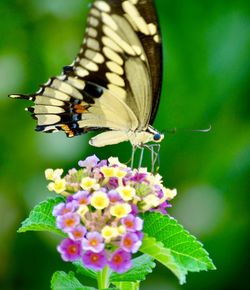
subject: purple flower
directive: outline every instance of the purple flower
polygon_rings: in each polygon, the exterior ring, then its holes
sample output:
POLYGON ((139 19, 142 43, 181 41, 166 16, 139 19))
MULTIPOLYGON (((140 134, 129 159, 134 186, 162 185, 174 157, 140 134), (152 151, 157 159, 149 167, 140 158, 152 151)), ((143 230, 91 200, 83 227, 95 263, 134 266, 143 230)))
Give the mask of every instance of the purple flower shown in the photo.
POLYGON ((77 203, 75 202, 67 202, 69 203, 64 204, 66 203, 60 203, 53 208, 53 210, 52 215, 56 217, 64 215, 71 212, 74 212, 77 206, 77 203))
POLYGON ((110 202, 114 203, 121 200, 121 198, 118 192, 114 190, 110 190, 108 193, 108 195, 110 202))
POLYGON ((73 195, 73 199, 77 201, 79 205, 88 205, 89 203, 89 192, 85 191, 78 191, 77 193, 73 195))
POLYGON ((82 241, 82 248, 85 250, 89 250, 95 253, 100 253, 104 248, 103 238, 101 234, 97 232, 89 232, 86 237, 82 241))
POLYGON ((84 237, 87 231, 85 227, 81 225, 78 225, 69 232, 68 232, 70 239, 71 239, 75 241, 81 241, 84 237))
POLYGON ((132 208, 131 214, 135 216, 136 215, 137 215, 139 211, 138 212, 138 208, 135 204, 131 204, 131 208, 132 208))
POLYGON ((109 185, 112 187, 117 188, 119 184, 118 183, 118 178, 115 177, 111 177, 109 180, 109 185))
POLYGON ((78 260, 81 256, 82 252, 81 251, 81 243, 76 241, 70 240, 72 239, 66 238, 68 239, 64 239, 58 246, 57 249, 61 256, 64 261, 70 261, 70 262, 78 260))
POLYGON ((74 200, 72 195, 71 195, 67 197, 67 203, 69 203, 73 201, 74 200))
POLYGON ((121 247, 124 251, 132 253, 136 253, 138 251, 142 244, 142 242, 139 238, 137 234, 133 233, 128 233, 122 238, 121 243, 121 247))
POLYGON ((142 241, 144 236, 144 233, 140 231, 139 231, 134 234, 137 234, 138 238, 138 239, 142 241))
POLYGON ((131 256, 132 258, 131 253, 129 253, 121 249, 118 249, 118 250, 114 252, 109 263, 110 268, 114 271, 119 273, 123 273, 129 270, 132 267, 131 256))
POLYGON ((100 168, 104 166, 107 166, 108 165, 108 161, 106 160, 102 160, 97 164, 96 168, 100 168))
POLYGON ((167 208, 171 207, 171 205, 166 201, 162 203, 159 207, 160 212, 164 215, 168 214, 167 213, 166 207, 167 208))
POLYGON ((107 257, 105 251, 103 251, 99 253, 95 253, 90 251, 86 251, 83 256, 82 259, 85 266, 94 270, 98 271, 103 269, 107 264, 107 257))
POLYGON ((144 181, 145 181, 146 177, 147 177, 147 173, 137 173, 139 172, 135 173, 135 175, 130 178, 130 180, 135 182, 140 183, 144 181))
POLYGON ((58 216, 56 220, 56 224, 58 228, 63 230, 65 232, 73 231, 71 230, 78 225, 79 225, 80 221, 80 216, 78 214, 74 213, 68 213, 62 216, 58 216))
POLYGON ((129 214, 129 215, 121 220, 122 224, 126 227, 127 231, 132 232, 141 231, 143 227, 143 221, 142 219, 131 214, 129 214))
POLYGON ((96 166, 100 160, 99 159, 96 155, 92 155, 94 156, 87 157, 84 161, 80 160, 78 163, 78 164, 80 167, 84 167, 88 169, 89 170, 90 170, 96 166))
POLYGON ((157 197, 161 198, 159 199, 163 198, 164 194, 162 188, 158 185, 154 185, 155 190, 157 195, 157 197))

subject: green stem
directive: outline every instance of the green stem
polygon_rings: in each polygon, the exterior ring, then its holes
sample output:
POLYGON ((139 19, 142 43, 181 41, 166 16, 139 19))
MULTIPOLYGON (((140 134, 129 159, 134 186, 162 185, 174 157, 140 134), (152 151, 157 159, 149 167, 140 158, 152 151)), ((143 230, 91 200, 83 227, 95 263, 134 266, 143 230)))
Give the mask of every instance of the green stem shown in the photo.
POLYGON ((109 279, 110 273, 109 268, 107 265, 102 271, 98 272, 97 276, 98 288, 100 290, 104 289, 109 287, 109 279))

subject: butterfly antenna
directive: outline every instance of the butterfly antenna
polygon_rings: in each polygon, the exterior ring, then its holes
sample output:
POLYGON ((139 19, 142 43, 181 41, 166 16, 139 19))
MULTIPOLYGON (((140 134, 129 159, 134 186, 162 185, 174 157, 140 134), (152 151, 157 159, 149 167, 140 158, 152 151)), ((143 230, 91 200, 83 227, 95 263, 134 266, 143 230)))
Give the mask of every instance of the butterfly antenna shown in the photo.
POLYGON ((210 123, 209 128, 205 129, 191 130, 193 132, 207 133, 211 131, 212 129, 212 127, 210 123))
POLYGON ((210 124, 209 127, 205 129, 194 129, 180 128, 166 129, 161 132, 163 133, 172 134, 176 134, 178 130, 179 131, 186 131, 187 133, 187 131, 191 132, 189 131, 193 132, 206 133, 210 132, 212 130, 212 126, 210 124))
POLYGON ((166 129, 161 132, 164 134, 175 134, 177 132, 177 128, 172 128, 174 129, 166 129))

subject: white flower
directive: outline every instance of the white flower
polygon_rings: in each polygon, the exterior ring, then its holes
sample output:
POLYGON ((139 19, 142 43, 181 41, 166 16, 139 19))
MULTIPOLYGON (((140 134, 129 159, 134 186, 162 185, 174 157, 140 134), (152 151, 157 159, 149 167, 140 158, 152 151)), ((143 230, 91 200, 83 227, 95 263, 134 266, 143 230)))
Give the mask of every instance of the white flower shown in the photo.
POLYGON ((58 169, 54 170, 50 168, 48 169, 46 169, 45 172, 45 176, 47 180, 55 181, 56 179, 60 179, 62 174, 63 174, 63 169, 58 169))
POLYGON ((116 165, 119 166, 121 168, 127 168, 127 166, 125 164, 121 163, 120 162, 118 158, 116 157, 111 157, 108 159, 109 165, 110 166, 116 165))

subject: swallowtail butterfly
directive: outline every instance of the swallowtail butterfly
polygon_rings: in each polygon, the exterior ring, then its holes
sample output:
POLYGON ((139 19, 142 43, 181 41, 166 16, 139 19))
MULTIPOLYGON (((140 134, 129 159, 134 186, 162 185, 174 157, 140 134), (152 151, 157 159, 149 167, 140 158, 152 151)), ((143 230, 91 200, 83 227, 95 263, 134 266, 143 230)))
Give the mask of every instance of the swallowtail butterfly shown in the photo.
POLYGON ((151 126, 155 117, 158 107, 161 87, 162 69, 162 49, 158 21, 152 0, 111 0, 103 1, 95 0, 91 6, 88 16, 85 36, 80 51, 72 65, 65 66, 60 76, 50 78, 46 84, 42 85, 39 91, 30 95, 9 95, 13 98, 27 99, 34 102, 34 106, 27 108, 37 122, 36 130, 48 133, 60 131, 64 131, 68 137, 71 137, 95 130, 103 131, 89 141, 91 145, 98 147, 119 143, 125 141, 130 141, 134 148, 143 146, 149 142, 159 142, 165 137, 151 126))

